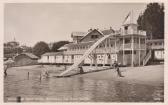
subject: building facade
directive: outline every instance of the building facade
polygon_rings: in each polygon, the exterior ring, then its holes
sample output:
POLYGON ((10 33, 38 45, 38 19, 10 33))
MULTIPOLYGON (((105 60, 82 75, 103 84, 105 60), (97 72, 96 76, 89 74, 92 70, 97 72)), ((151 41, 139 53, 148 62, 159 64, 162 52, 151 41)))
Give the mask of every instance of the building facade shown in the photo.
POLYGON ((46 63, 58 63, 69 64, 73 64, 79 60, 84 54, 87 50, 88 50, 99 40, 103 37, 107 35, 112 35, 106 39, 97 46, 83 61, 84 64, 95 65, 111 65, 116 61, 120 63, 121 65, 130 66, 138 66, 143 64, 143 59, 145 58, 146 54, 147 47, 146 46, 146 33, 137 29, 137 25, 132 23, 128 24, 124 24, 120 30, 118 31, 114 31, 111 27, 109 30, 105 30, 101 31, 97 29, 91 29, 87 32, 85 34, 83 33, 79 33, 79 35, 76 33, 71 35, 72 39, 73 39, 73 43, 67 44, 59 49, 62 51, 61 54, 55 53, 49 53, 42 55, 42 59, 38 61, 41 63, 45 62, 46 63), (51 61, 49 60, 54 59, 51 61))
POLYGON ((47 63, 60 64, 74 64, 78 65, 82 64, 97 65, 111 65, 116 61, 122 65, 125 66, 138 66, 145 65, 147 64, 149 60, 153 59, 154 60, 163 60, 164 56, 164 42, 161 38, 161 40, 147 40, 146 33, 145 31, 139 30, 138 29, 138 25, 134 23, 133 22, 133 15, 129 14, 125 19, 125 20, 122 26, 121 26, 120 30, 113 30, 111 26, 110 29, 103 30, 95 29, 89 29, 88 32, 72 32, 71 37, 73 40, 73 42, 65 45, 58 50, 60 50, 59 54, 58 52, 54 53, 49 53, 42 55, 42 59, 38 61, 40 62, 38 63, 43 63, 43 62, 47 63), (49 60, 53 59, 52 62, 49 60))
POLYGON ((147 40, 147 47, 148 51, 151 51, 151 60, 150 58, 151 62, 159 62, 164 61, 164 39, 155 39, 153 40, 147 40))

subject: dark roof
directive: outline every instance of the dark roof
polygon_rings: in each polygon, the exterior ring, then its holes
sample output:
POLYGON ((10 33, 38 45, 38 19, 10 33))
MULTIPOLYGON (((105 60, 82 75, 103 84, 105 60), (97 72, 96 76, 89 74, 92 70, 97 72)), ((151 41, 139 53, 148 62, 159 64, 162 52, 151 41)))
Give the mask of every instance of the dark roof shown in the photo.
POLYGON ((108 35, 112 33, 116 33, 115 32, 112 28, 104 30, 100 31, 104 34, 102 35, 108 35))
POLYGON ((38 57, 32 53, 21 53, 24 54, 33 59, 38 59, 38 57))
POLYGON ((42 55, 43 56, 47 56, 54 55, 52 56, 58 55, 62 55, 64 53, 62 52, 48 52, 42 55))
POLYGON ((38 59, 38 57, 32 53, 22 53, 20 54, 14 57, 16 57, 21 55, 25 55, 32 59, 38 59))

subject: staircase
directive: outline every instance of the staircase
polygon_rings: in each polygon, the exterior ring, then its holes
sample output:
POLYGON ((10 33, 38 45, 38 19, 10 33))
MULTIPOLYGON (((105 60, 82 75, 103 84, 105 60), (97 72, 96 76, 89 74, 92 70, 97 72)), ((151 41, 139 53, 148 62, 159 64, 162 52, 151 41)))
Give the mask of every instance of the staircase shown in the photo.
POLYGON ((145 57, 143 61, 143 66, 145 66, 151 57, 151 49, 145 57))
POLYGON ((100 44, 106 39, 109 38, 109 37, 115 35, 113 34, 109 34, 111 35, 107 35, 101 38, 89 48, 79 60, 70 67, 65 71, 60 74, 59 76, 63 76, 64 75, 70 71, 71 71, 79 66, 82 62, 83 60, 84 62, 84 59, 88 57, 91 52, 100 44))

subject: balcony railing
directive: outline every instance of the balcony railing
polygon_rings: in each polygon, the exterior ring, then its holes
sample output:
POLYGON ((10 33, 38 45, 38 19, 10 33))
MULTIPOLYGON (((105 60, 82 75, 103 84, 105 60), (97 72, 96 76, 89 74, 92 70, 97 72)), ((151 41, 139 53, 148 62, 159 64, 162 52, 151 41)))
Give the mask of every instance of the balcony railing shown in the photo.
POLYGON ((125 35, 132 34, 142 35, 146 36, 146 31, 138 30, 139 31, 132 30, 128 30, 126 31, 121 31, 121 35, 125 35))

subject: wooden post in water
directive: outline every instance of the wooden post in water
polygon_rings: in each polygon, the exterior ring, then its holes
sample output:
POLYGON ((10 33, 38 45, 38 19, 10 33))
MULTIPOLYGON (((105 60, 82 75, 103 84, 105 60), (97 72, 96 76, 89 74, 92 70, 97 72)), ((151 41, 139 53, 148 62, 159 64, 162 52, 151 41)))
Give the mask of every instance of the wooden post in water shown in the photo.
POLYGON ((28 73, 28 81, 29 79, 29 71, 28 73))
POLYGON ((41 78, 41 72, 40 75, 40 83, 41 81, 42 76, 41 78))

